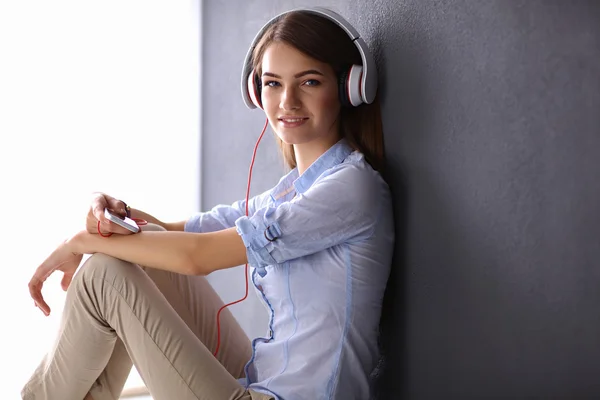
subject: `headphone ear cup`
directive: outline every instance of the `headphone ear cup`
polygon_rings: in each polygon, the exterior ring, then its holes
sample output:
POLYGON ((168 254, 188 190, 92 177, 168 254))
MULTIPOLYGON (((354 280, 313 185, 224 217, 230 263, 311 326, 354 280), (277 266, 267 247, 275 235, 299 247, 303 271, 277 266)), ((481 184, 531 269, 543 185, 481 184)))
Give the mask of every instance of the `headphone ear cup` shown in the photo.
POLYGON ((349 100, 347 82, 350 69, 344 69, 339 75, 338 82, 338 86, 339 98, 340 102, 343 107, 351 107, 352 105, 349 100))
POLYGON ((339 81, 339 88, 340 100, 342 104, 347 107, 358 106, 363 103, 362 89, 362 76, 363 66, 354 64, 349 69, 345 70, 340 74, 339 81))
POLYGON ((259 108, 263 109, 262 102, 262 81, 258 75, 257 74, 253 74, 254 78, 257 96, 259 107, 259 108))
POLYGON ((253 69, 249 75, 247 81, 248 90, 248 94, 251 100, 256 107, 262 109, 261 94, 262 84, 260 79, 253 69))

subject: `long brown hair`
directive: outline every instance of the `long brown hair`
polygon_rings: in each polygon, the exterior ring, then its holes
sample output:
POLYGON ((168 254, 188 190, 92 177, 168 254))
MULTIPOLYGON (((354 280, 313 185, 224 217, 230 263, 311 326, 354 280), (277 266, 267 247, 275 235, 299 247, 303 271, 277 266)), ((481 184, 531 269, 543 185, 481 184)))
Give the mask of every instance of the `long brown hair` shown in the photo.
MULTIPOLYGON (((304 11, 293 11, 284 15, 270 26, 262 36, 253 53, 253 68, 260 77, 262 73, 261 68, 263 56, 268 46, 274 42, 284 42, 310 57, 330 65, 338 77, 353 64, 362 64, 362 60, 358 50, 344 30, 332 21, 316 14, 304 11)), ((362 152, 369 163, 373 168, 383 174, 384 164, 384 148, 380 104, 377 96, 371 104, 362 104, 357 107, 341 107, 340 126, 341 134, 355 150, 362 152)), ((293 146, 284 143, 276 135, 276 140, 281 150, 285 162, 292 169, 296 167, 296 163, 293 146)))

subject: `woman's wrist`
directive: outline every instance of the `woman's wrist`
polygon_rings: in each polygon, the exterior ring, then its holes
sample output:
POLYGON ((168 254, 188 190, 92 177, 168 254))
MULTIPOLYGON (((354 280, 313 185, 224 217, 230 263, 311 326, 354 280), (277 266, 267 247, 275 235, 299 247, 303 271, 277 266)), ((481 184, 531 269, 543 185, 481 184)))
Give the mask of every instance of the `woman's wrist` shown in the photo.
POLYGON ((66 245, 68 246, 68 250, 75 254, 88 254, 90 249, 87 249, 87 243, 90 237, 95 236, 84 230, 80 231, 66 241, 66 245))

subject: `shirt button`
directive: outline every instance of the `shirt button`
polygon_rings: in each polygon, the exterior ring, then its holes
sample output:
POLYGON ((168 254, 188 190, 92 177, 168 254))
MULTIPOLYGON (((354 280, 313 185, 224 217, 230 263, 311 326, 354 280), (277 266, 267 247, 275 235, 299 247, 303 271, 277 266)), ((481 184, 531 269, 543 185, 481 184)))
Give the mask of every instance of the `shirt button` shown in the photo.
POLYGON ((263 290, 263 289, 262 285, 257 285, 257 289, 262 292, 263 290))

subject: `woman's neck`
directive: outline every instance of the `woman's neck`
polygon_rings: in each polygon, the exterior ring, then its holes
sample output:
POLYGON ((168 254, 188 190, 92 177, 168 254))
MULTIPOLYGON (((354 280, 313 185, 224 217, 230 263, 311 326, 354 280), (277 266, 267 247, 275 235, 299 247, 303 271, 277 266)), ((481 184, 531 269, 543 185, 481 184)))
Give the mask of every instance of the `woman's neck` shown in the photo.
POLYGON ((293 145, 298 173, 301 175, 323 154, 336 143, 341 139, 336 136, 329 139, 321 141, 317 143, 311 142, 309 143, 293 145))

